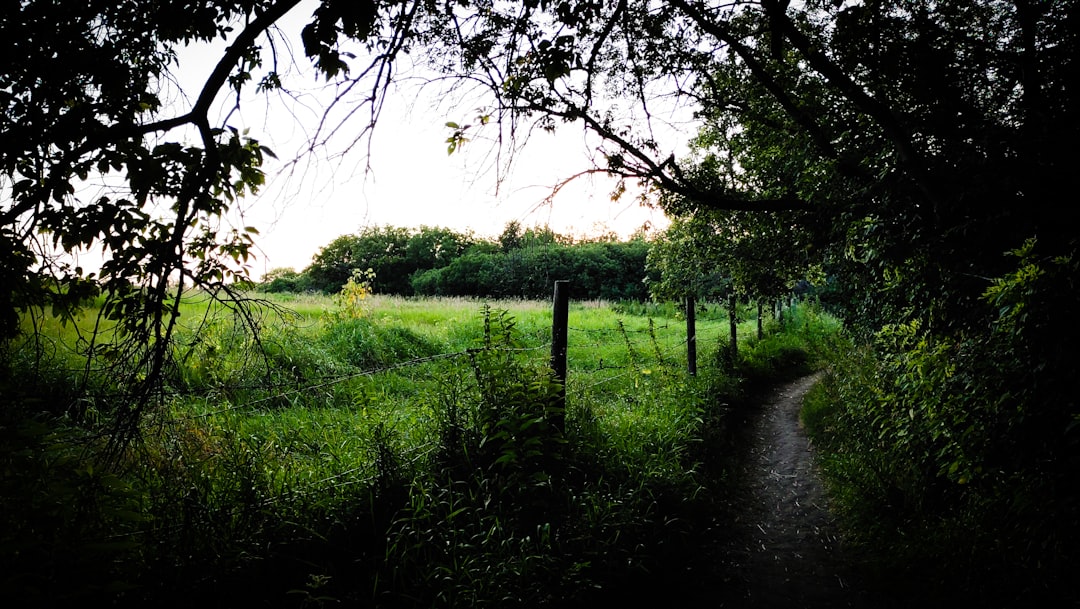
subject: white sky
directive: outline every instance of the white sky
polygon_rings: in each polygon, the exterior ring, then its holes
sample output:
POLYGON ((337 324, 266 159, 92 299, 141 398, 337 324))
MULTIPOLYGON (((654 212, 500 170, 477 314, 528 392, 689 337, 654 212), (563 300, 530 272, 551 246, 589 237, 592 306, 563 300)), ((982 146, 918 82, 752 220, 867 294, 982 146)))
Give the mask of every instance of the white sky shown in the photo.
MULTIPOLYGON (((615 181, 602 176, 583 177, 561 191, 550 206, 539 206, 556 182, 592 166, 588 159, 589 146, 580 126, 565 125, 554 135, 535 133, 514 161, 517 169, 497 187, 489 143, 478 139, 451 156, 446 153, 447 121, 468 122, 477 114, 468 101, 456 101, 433 89, 422 91, 408 85, 395 89, 386 103, 368 155, 365 147, 334 160, 325 157, 342 150, 353 137, 344 137, 290 169, 285 164, 303 149, 321 117, 328 90, 315 76, 297 41, 294 46, 297 63, 290 74, 280 65, 286 88, 301 94, 297 99, 251 94, 228 120, 230 125, 244 130, 274 151, 281 160, 267 159, 268 184, 259 195, 246 199, 243 223, 260 230, 258 259, 251 265, 254 277, 276 267, 305 268, 319 248, 340 235, 354 232, 364 226, 390 225, 403 227, 438 226, 495 237, 509 220, 517 220, 525 226, 548 224, 555 231, 579 235, 611 230, 625 236, 647 223, 662 230, 668 222, 661 212, 641 207, 632 195, 613 203, 609 197, 615 181)), ((181 57, 180 83, 189 98, 194 99, 224 46, 187 49, 181 57)), ((314 2, 304 2, 281 22, 282 33, 296 40, 313 10, 314 2)), ((224 111, 233 106, 234 100, 224 93, 218 101, 224 111)), ((357 130, 367 119, 366 108, 353 118, 357 130)), ((497 127, 489 125, 483 129, 494 137, 497 127)))

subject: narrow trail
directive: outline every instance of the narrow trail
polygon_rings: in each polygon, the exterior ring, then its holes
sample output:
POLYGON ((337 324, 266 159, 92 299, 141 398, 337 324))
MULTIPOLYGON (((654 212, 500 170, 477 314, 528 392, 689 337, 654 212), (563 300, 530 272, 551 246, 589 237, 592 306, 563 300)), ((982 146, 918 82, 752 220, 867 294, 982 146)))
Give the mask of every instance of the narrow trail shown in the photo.
POLYGON ((786 607, 815 608, 863 607, 865 600, 849 555, 845 552, 837 526, 828 510, 826 495, 814 463, 812 447, 801 426, 799 415, 804 395, 818 378, 813 374, 781 386, 771 392, 759 408, 745 413, 746 436, 737 472, 737 486, 740 490, 733 499, 734 530, 725 554, 739 593, 722 605, 727 607, 752 608, 786 607))

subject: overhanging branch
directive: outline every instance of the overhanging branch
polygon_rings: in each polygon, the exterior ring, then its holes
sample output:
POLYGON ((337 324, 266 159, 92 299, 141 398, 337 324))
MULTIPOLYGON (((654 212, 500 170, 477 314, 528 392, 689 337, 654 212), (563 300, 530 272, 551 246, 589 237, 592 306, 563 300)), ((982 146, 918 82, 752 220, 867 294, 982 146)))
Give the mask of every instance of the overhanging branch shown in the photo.
POLYGON ((639 146, 613 132, 594 117, 582 110, 569 110, 562 112, 547 112, 563 118, 582 120, 588 128, 605 140, 613 143, 638 163, 637 167, 624 163, 620 166, 603 168, 607 173, 623 178, 650 181, 667 191, 680 195, 705 207, 718 210, 774 212, 781 211, 797 211, 810 209, 810 203, 797 197, 758 199, 749 199, 735 195, 725 190, 700 188, 683 176, 673 156, 660 163, 639 146))

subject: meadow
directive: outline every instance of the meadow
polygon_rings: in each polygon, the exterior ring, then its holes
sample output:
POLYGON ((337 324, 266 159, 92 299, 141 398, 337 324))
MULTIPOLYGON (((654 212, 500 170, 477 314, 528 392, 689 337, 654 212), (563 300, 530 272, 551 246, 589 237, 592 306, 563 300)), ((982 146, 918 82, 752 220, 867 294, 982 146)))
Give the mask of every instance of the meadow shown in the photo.
POLYGON ((41 319, 38 335, 53 335, 52 349, 23 350, 22 366, 35 365, 57 400, 84 399, 79 422, 5 434, 5 442, 26 443, 25 460, 9 463, 5 480, 27 486, 36 500, 16 507, 3 542, 26 550, 4 573, 8 590, 17 582, 30 602, 108 597, 115 604, 319 606, 341 602, 382 607, 575 605, 619 597, 642 599, 676 581, 691 590, 710 536, 713 502, 724 493, 726 414, 751 399, 754 385, 810 365, 811 344, 839 326, 807 305, 791 310, 785 328, 769 319, 765 339, 757 340, 752 310, 743 312, 739 361, 722 358, 728 339, 727 312, 710 304, 697 310, 699 374, 687 374, 685 320, 675 305, 575 301, 570 308, 565 403, 549 370, 552 306, 545 302, 367 296, 353 303, 321 296, 255 294, 246 315, 195 294, 183 307, 168 382, 158 406, 141 417, 142 431, 115 466, 93 469, 94 423, 109 419, 109 380, 78 381, 90 369, 74 349, 94 321, 90 315, 63 326, 41 319), (79 396, 57 393, 56 386, 84 387, 79 396))

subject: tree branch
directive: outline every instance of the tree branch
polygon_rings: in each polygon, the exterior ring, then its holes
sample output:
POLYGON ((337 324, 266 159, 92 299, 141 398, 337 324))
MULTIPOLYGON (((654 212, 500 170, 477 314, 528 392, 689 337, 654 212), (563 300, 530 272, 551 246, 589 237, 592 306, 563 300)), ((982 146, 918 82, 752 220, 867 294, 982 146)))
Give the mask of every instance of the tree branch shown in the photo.
POLYGON ((786 13, 773 15, 774 25, 806 59, 811 68, 820 74, 860 110, 875 121, 895 147, 900 167, 911 177, 932 206, 936 218, 941 204, 941 197, 930 181, 926 163, 915 147, 911 137, 898 118, 885 103, 868 93, 841 68, 816 46, 794 23, 786 13))
POLYGON ((684 0, 670 0, 672 4, 681 10, 706 32, 726 44, 735 52, 758 81, 774 98, 794 121, 807 132, 816 146, 827 156, 834 159, 839 159, 839 155, 828 136, 813 117, 798 107, 784 89, 757 58, 750 48, 743 44, 738 37, 715 21, 711 19, 684 0))
POLYGON ((806 210, 810 209, 809 202, 795 197, 760 199, 749 199, 733 196, 729 191, 718 189, 702 189, 683 178, 673 156, 659 163, 639 147, 606 127, 593 117, 581 110, 552 113, 558 116, 582 120, 588 128, 604 139, 614 143, 622 150, 628 153, 642 165, 638 169, 628 165, 604 168, 608 173, 624 178, 640 179, 654 182, 666 190, 678 194, 709 208, 720 210, 772 212, 806 210))

